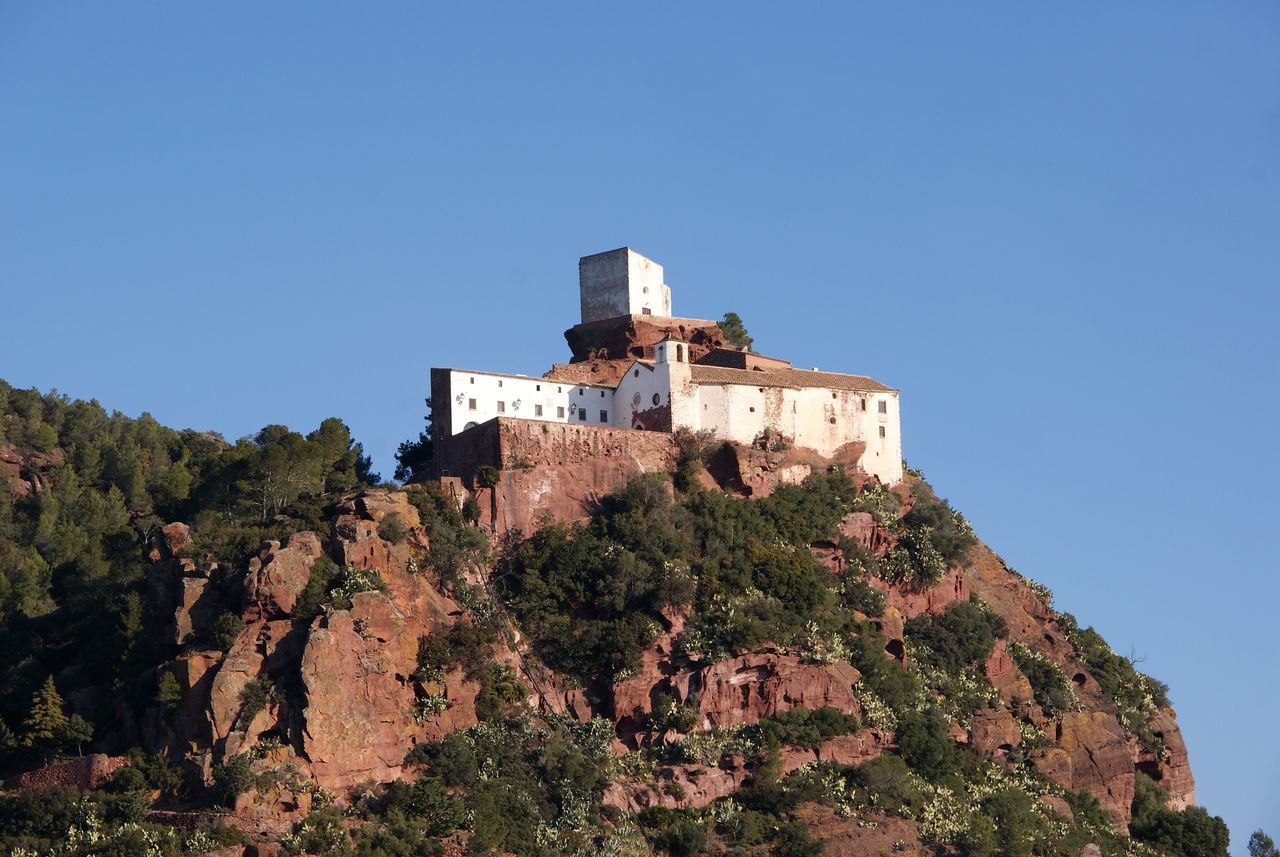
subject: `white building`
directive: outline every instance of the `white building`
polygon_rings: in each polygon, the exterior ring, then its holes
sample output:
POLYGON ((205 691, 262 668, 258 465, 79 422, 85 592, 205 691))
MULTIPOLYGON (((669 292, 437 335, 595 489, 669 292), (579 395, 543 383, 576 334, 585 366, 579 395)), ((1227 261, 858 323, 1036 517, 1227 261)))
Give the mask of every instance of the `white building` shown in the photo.
MULTIPOLYGON (((867 377, 796 369, 786 361, 722 348, 692 363, 689 344, 672 335, 654 346, 654 360, 631 360, 616 386, 572 383, 550 377, 538 378, 455 369, 435 369, 432 374, 432 419, 442 441, 496 417, 502 417, 652 431, 712 430, 717 438, 749 445, 760 439, 767 429, 784 437, 789 444, 830 456, 851 443, 866 444, 859 466, 888 485, 903 479, 898 391, 867 377)), ((630 315, 670 316, 670 291, 662 281, 662 267, 627 249, 582 258, 579 265, 583 323, 630 315)))

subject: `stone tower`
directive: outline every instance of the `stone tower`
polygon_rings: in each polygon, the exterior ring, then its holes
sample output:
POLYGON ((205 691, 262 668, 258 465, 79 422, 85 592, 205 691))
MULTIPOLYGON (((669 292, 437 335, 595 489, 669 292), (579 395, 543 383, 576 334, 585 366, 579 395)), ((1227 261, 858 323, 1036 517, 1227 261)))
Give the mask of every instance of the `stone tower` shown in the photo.
POLYGON ((671 316, 670 288, 664 284, 662 266, 627 247, 579 258, 581 324, 632 315, 671 316))

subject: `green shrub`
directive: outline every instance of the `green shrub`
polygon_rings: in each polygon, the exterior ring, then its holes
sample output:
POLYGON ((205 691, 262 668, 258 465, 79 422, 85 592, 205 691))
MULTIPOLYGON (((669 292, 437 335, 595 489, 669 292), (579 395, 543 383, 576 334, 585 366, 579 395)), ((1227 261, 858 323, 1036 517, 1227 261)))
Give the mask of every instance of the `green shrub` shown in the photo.
POLYGON ((985 661, 990 655, 997 637, 1007 636, 1007 627, 1003 619, 972 602, 952 602, 942 614, 936 616, 923 614, 905 622, 905 634, 911 639, 928 647, 923 656, 951 675, 958 674, 963 668, 985 661))
POLYGON ((707 842, 708 832, 705 823, 693 812, 682 810, 674 810, 658 807, 650 807, 640 813, 638 820, 647 837, 654 846, 672 857, 692 857, 701 853, 707 842))
POLYGON ((240 616, 230 611, 222 611, 210 626, 209 635, 210 643, 216 648, 224 652, 229 651, 245 626, 240 616))
POLYGON ((251 758, 246 754, 238 754, 227 758, 222 763, 214 765, 212 769, 212 784, 209 790, 209 796, 214 804, 228 808, 233 807, 237 798, 255 785, 255 778, 251 770, 251 758))
POLYGON ((259 676, 248 683, 243 687, 239 695, 240 706, 236 719, 237 726, 242 729, 247 728, 255 716, 265 708, 274 689, 274 684, 267 676, 259 676))
POLYGON ((1155 845, 1173 857, 1227 857, 1229 834, 1226 824, 1221 818, 1212 816, 1202 807, 1189 807, 1177 813, 1166 808, 1168 793, 1143 772, 1136 772, 1135 793, 1129 830, 1133 839, 1155 845))
POLYGON ((500 482, 501 476, 501 471, 496 467, 489 465, 484 465, 479 468, 477 472, 477 480, 480 486, 488 488, 493 488, 500 482))
POLYGON ((762 719, 750 729, 757 743, 762 746, 796 746, 816 749, 823 740, 832 737, 857 733, 862 727, 857 717, 830 707, 813 709, 794 708, 762 719))
POLYGON ((399 512, 391 512, 386 515, 378 525, 378 534, 380 538, 394 544, 401 544, 408 538, 409 530, 405 524, 399 512))
POLYGON ((1032 687, 1035 701, 1052 714, 1066 711, 1075 703, 1075 697, 1069 682, 1061 668, 1047 657, 1024 645, 1015 643, 1009 645, 1009 652, 1015 663, 1027 678, 1032 687))
POLYGON ((906 762, 899 756, 883 754, 854 768, 850 775, 853 783, 875 798, 875 805, 883 811, 893 813, 916 810, 924 805, 925 797, 912 777, 906 762))
POLYGON ((928 540, 946 565, 964 564, 969 550, 977 541, 972 529, 964 518, 947 500, 938 498, 928 483, 920 480, 914 487, 915 502, 908 513, 902 518, 903 522, 910 530, 926 533, 928 540))
POLYGON ((896 735, 901 754, 911 769, 927 780, 938 782, 960 769, 960 757, 953 740, 949 734, 949 721, 937 710, 925 712, 908 710, 898 715, 896 735))

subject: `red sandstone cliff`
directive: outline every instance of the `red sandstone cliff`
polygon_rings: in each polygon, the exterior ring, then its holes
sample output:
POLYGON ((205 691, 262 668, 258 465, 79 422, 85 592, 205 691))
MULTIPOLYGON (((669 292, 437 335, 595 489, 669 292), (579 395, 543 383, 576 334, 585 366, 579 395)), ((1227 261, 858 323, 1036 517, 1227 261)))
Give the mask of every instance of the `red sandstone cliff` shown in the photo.
MULTIPOLYGON (((294 533, 285 543, 268 542, 243 570, 185 556, 190 537, 182 524, 167 525, 151 541, 148 601, 165 640, 179 649, 173 671, 183 692, 174 728, 164 733, 151 722, 136 725, 150 745, 201 761, 206 779, 211 765, 236 753, 255 751, 255 769, 281 771, 343 799, 352 786, 407 777, 405 758, 415 745, 476 724, 476 686, 455 669, 433 684, 416 677, 419 640, 469 617, 421 560, 429 541, 415 507, 397 490, 370 490, 343 502, 330 544, 309 532, 294 533), (377 570, 386 591, 355 593, 346 609, 326 609, 312 619, 294 614, 316 564, 327 558, 341 565, 377 570), (243 625, 226 654, 203 645, 214 618, 229 609, 243 625), (275 688, 260 711, 242 711, 242 694, 251 683, 265 680, 275 688), (379 524, 395 513, 408 532, 397 544, 379 536, 379 524)), ((953 726, 954 740, 1003 761, 1024 741, 1017 720, 1030 718, 1049 740, 1029 754, 1035 768, 1066 789, 1092 791, 1120 829, 1126 824, 1138 769, 1168 788, 1174 808, 1194 803, 1194 783, 1173 711, 1160 712, 1155 725, 1165 751, 1153 755, 1125 730, 1046 601, 988 549, 978 544, 967 569, 953 568, 934 586, 919 592, 875 580, 887 603, 880 625, 888 656, 904 662, 903 622, 976 594, 1007 622, 1010 642, 1027 646, 1059 665, 1071 679, 1079 704, 1054 718, 1030 707, 1031 687, 1000 640, 983 668, 1005 707, 979 711, 967 727, 953 726)), ((712 663, 694 662, 678 653, 683 616, 671 615, 664 633, 642 654, 640 671, 614 684, 597 704, 540 669, 532 682, 517 632, 493 649, 494 660, 516 667, 534 705, 585 721, 596 715, 614 722, 618 751, 661 744, 679 737, 651 731, 648 722, 656 700, 665 696, 697 708, 698 730, 748 724, 789 709, 827 707, 861 715, 857 670, 846 662, 814 663, 769 646, 712 663)), ((594 501, 642 470, 670 470, 676 456, 667 435, 579 433, 560 425, 548 439, 541 424, 497 421, 504 466, 495 485, 452 488, 478 501, 481 524, 495 535, 531 531, 542 514, 571 521, 587 518, 594 501)), ((618 778, 606 793, 606 802, 631 811, 649 805, 702 807, 748 782, 759 760, 738 756, 712 764, 665 765, 651 781, 618 778)), ((809 455, 726 448, 712 468, 724 489, 758 498, 824 465, 809 455)), ((781 761, 783 773, 819 759, 855 765, 894 747, 893 732, 869 727, 856 734, 825 740, 815 749, 787 748, 781 761)), ((306 813, 311 793, 278 786, 246 795, 236 809, 246 828, 274 818, 261 835, 269 838, 306 813)), ((862 849, 882 840, 817 808, 807 811, 817 836, 836 848, 862 849)), ((869 513, 853 513, 844 520, 841 535, 882 556, 895 540, 869 513)), ((816 544, 814 555, 839 573, 844 558, 831 544, 816 544)), ((912 823, 881 818, 897 841, 917 841, 912 823)))

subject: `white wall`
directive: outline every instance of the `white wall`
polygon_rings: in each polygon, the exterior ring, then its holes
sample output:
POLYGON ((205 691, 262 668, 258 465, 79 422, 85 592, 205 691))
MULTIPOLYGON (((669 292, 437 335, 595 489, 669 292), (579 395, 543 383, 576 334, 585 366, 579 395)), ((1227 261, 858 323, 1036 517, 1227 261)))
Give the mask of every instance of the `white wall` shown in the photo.
POLYGON ((579 258, 580 307, 582 324, 621 316, 646 314, 669 317, 671 313, 670 289, 663 283, 663 269, 661 265, 625 247, 616 250, 579 258))
POLYGON ((636 361, 616 388, 571 384, 526 376, 450 370, 449 410, 454 434, 499 416, 562 423, 633 428, 636 413, 654 407, 653 396, 658 396, 660 406, 670 406, 673 425, 713 430, 718 438, 750 445, 767 426, 792 438, 795 444, 829 456, 848 442, 865 441, 862 468, 890 485, 902 480, 899 398, 897 392, 863 392, 817 388, 758 387, 746 385, 692 384, 688 363, 660 362, 652 367, 636 361))
MULTIPOLYGON (((508 375, 460 370, 450 370, 450 386, 448 406, 454 435, 461 432, 471 423, 479 424, 499 416, 565 423, 571 422, 587 425, 613 425, 614 390, 608 387, 577 385, 520 375, 508 375), (603 409, 609 418, 602 421, 599 414, 603 409), (581 419, 579 414, 585 411, 586 419, 581 419)), ((433 401, 433 408, 440 408, 443 403, 433 401)))
POLYGON ((750 445, 768 426, 792 438, 795 445, 830 455, 847 443, 861 440, 867 444, 861 463, 864 470, 891 485, 902 480, 900 424, 898 394, 894 392, 867 393, 819 388, 793 388, 698 384, 691 391, 693 415, 676 421, 696 429, 712 429, 719 438, 750 445), (883 401, 886 412, 882 415, 878 408, 883 401), (879 437, 882 425, 886 436, 879 437))
POLYGON ((643 363, 635 362, 617 386, 614 399, 616 414, 613 420, 614 426, 620 428, 636 428, 635 415, 656 407, 667 407, 670 402, 668 374, 643 363))

